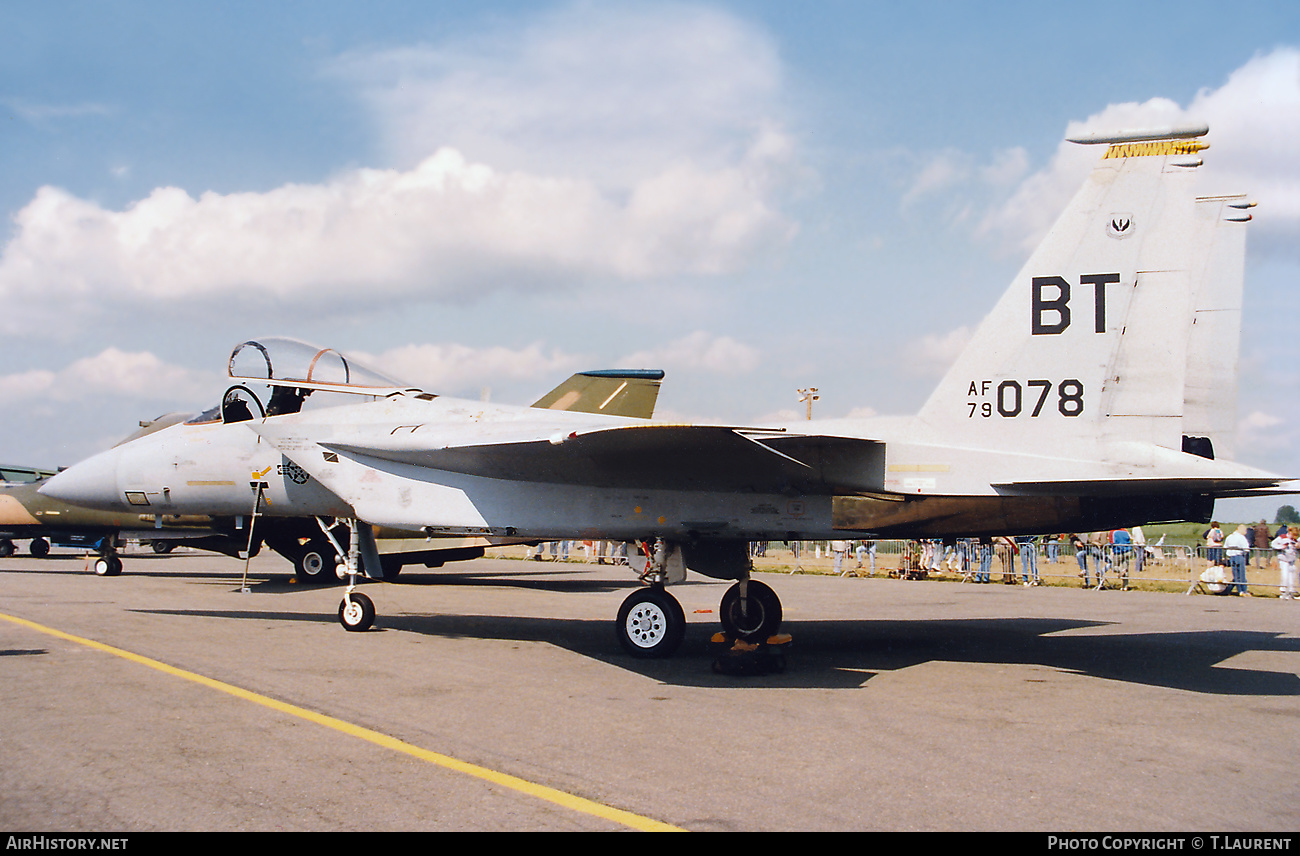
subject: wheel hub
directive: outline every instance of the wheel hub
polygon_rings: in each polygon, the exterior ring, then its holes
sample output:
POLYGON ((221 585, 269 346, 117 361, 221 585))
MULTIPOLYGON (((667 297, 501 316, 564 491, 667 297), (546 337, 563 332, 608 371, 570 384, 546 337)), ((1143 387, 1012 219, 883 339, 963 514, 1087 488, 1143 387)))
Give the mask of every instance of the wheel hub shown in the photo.
POLYGON ((633 642, 643 647, 652 647, 664 634, 666 627, 666 618, 663 612, 652 604, 643 603, 639 605, 630 612, 627 622, 628 635, 633 642))

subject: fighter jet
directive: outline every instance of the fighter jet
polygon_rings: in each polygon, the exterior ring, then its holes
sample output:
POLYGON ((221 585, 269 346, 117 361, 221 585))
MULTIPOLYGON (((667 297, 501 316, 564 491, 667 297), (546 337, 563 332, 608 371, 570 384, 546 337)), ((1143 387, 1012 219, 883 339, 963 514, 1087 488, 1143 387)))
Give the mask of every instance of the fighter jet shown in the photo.
POLYGON ((244 343, 232 355, 221 439, 155 435, 99 455, 49 480, 43 493, 95 507, 218 514, 294 514, 346 522, 349 584, 339 608, 340 622, 350 631, 370 628, 375 605, 355 587, 357 572, 383 579, 372 527, 418 530, 431 539, 465 536, 540 540, 613 539, 644 544, 646 585, 624 600, 615 623, 620 644, 635 657, 669 656, 684 637, 684 611, 666 588, 690 571, 736 582, 721 599, 721 624, 732 636, 759 641, 777 632, 783 609, 773 589, 750 578, 750 540, 971 537, 1106 529, 1158 521, 1209 520, 1215 498, 1280 488, 1281 477, 1223 459, 1236 418, 1223 388, 1234 389, 1245 232, 1252 204, 1243 196, 1197 198, 1194 190, 1208 127, 1078 137, 1079 144, 1105 146, 1093 171, 916 417, 806 421, 781 425, 674 424, 593 412, 548 411, 460 400, 367 378, 334 352, 321 352, 306 366, 271 356, 283 342, 244 343), (351 392, 356 403, 313 409, 295 406, 314 391, 351 392))
MULTIPOLYGON (((277 464, 273 475, 265 468, 233 473, 220 471, 237 459, 251 458, 261 442, 240 423, 258 412, 259 418, 299 410, 313 390, 310 385, 299 388, 276 388, 252 383, 230 387, 219 405, 198 414, 171 414, 141 423, 141 429, 117 445, 130 445, 128 456, 153 454, 150 450, 167 449, 190 457, 176 463, 179 470, 215 477, 187 479, 186 489, 199 489, 199 501, 189 498, 155 514, 157 503, 109 503, 94 511, 55 500, 39 484, 0 490, 0 535, 34 537, 53 526, 68 545, 92 546, 104 557, 94 565, 97 573, 111 577, 121 573, 122 565, 113 548, 123 530, 156 530, 132 532, 164 552, 183 538, 186 545, 241 558, 257 555, 263 544, 292 562, 299 582, 318 584, 337 580, 338 538, 345 537, 346 527, 316 514, 317 504, 308 503, 304 516, 269 487, 272 481, 292 483, 307 476, 288 463, 277 464), (267 485, 257 502, 249 503, 249 486, 267 485), (149 443, 134 442, 157 433, 149 443), (203 459, 217 459, 215 467, 203 459)), ((657 370, 599 370, 576 373, 533 404, 533 408, 652 417, 664 372, 657 370)), ((386 526, 373 529, 384 579, 394 580, 405 565, 421 564, 430 567, 481 557, 489 544, 518 541, 470 536, 432 540, 421 533, 386 526)), ((315 381, 336 369, 350 391, 370 385, 397 386, 398 382, 325 349, 290 340, 267 340, 275 350, 273 355, 261 342, 247 342, 235 350, 243 361, 251 353, 262 365, 290 363, 304 368, 305 376, 315 381)), ((48 541, 33 541, 33 550, 48 550, 48 541)))

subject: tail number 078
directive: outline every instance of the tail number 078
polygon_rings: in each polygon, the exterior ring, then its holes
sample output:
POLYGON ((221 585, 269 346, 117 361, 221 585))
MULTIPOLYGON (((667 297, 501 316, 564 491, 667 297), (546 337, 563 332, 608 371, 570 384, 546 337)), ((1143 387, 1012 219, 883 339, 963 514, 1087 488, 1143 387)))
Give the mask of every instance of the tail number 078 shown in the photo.
POLYGON ((1082 414, 1084 407, 1084 387, 1081 381, 1074 379, 1063 380, 1058 383, 1048 380, 1029 380, 1023 383, 1009 379, 1001 381, 994 390, 990 380, 971 381, 968 392, 968 398, 975 399, 966 401, 969 408, 968 418, 979 416, 986 418, 992 417, 995 412, 1000 416, 1009 418, 1027 415, 1032 418, 1040 416, 1046 408, 1054 386, 1056 390, 1055 404, 1057 412, 1066 417, 1076 417, 1082 414))

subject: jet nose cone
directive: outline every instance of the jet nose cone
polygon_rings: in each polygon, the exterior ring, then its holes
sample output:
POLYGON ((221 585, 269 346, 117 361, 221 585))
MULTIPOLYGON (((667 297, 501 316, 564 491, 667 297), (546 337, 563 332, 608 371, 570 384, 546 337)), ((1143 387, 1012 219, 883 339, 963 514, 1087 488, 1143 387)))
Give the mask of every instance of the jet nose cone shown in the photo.
POLYGON ((83 461, 57 474, 46 481, 37 491, 41 494, 67 503, 94 508, 116 509, 120 504, 117 482, 117 470, 118 456, 114 449, 83 461))

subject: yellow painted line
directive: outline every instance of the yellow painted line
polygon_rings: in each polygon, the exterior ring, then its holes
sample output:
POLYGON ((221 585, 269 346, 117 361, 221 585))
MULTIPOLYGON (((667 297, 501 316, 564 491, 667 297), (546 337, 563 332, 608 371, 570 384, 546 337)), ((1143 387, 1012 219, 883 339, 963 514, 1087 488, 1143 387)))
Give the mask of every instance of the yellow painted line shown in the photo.
POLYGON ((1 612, 0 618, 32 630, 94 649, 201 685, 279 712, 303 719, 388 749, 546 801, 565 808, 611 821, 642 831, 686 831, 668 824, 604 805, 600 803, 422 748, 390 736, 326 715, 284 702, 140 655, 86 638, 76 636, 1 612))

